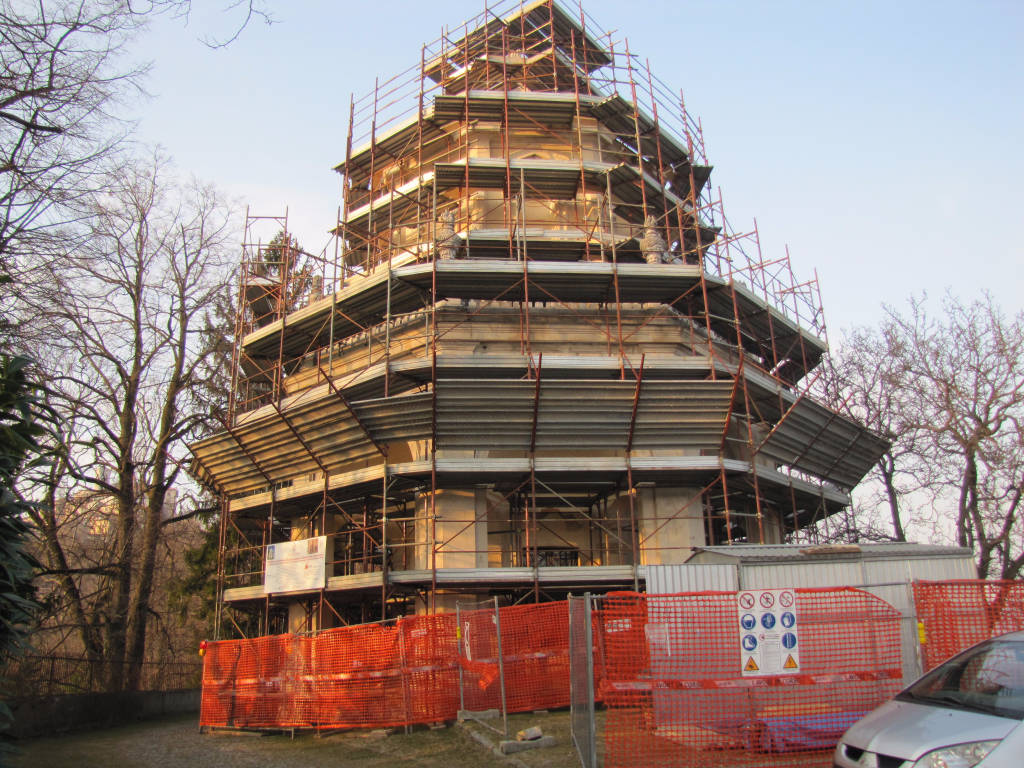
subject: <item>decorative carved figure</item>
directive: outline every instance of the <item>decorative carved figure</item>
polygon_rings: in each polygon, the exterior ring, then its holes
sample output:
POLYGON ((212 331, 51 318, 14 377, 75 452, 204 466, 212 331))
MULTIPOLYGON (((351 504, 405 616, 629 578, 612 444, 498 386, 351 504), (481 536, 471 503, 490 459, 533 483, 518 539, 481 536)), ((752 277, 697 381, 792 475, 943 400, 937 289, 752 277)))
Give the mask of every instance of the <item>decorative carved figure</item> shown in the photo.
POLYGON ((668 252, 667 242, 656 225, 656 221, 654 215, 648 215, 645 219, 641 244, 641 249, 646 262, 650 264, 655 264, 671 260, 671 256, 668 252))
POLYGON ((309 300, 309 304, 313 304, 323 298, 323 282, 322 278, 318 279, 314 278, 310 289, 309 300))
POLYGON ((455 211, 448 211, 441 214, 436 224, 435 231, 435 245, 438 258, 443 260, 455 258, 461 243, 461 238, 456 234, 455 225, 455 211))

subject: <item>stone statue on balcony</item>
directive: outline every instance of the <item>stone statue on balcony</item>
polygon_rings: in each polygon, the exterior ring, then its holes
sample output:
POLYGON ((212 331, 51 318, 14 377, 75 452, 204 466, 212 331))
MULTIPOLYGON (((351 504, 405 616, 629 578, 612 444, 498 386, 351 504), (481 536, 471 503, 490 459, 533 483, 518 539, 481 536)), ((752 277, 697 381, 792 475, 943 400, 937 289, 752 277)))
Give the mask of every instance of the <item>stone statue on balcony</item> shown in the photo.
POLYGON ((323 298, 324 294, 323 278, 313 278, 312 281, 309 293, 308 304, 314 304, 323 298))
POLYGON ((435 244, 437 257, 442 260, 452 259, 456 258, 462 239, 456 234, 455 225, 455 211, 448 211, 441 214, 435 226, 435 244))
POLYGON ((668 245, 659 228, 658 229, 654 215, 648 215, 645 219, 642 239, 640 244, 646 263, 655 264, 671 261, 671 255, 668 251, 668 245))

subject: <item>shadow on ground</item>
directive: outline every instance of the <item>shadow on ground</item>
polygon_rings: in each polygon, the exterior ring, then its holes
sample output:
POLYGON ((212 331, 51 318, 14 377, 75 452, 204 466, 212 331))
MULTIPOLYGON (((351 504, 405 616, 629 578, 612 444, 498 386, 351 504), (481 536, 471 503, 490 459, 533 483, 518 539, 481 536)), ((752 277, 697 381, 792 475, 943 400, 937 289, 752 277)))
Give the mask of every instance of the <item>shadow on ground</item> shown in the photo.
MULTIPOLYGON (((17 768, 182 768, 209 766, 216 768, 312 768, 344 766, 362 768, 509 768, 513 763, 490 752, 467 733, 464 727, 454 725, 436 730, 418 729, 409 734, 358 731, 339 733, 322 738, 300 733, 295 736, 221 733, 199 734, 195 716, 169 718, 102 730, 18 741, 13 744, 17 751, 10 763, 17 768)), ((557 738, 557 746, 515 755, 531 768, 572 768, 579 764, 569 736, 569 716, 566 711, 540 715, 512 715, 509 722, 511 733, 535 724, 557 738)), ((476 722, 466 725, 495 743, 503 736, 476 722)), ((500 719, 489 724, 501 727, 500 719)))
POLYGON ((269 735, 199 734, 194 716, 167 719, 85 733, 20 741, 13 744, 19 753, 10 762, 17 768, 112 768, 196 768, 201 765, 216 768, 312 768, 344 766, 363 768, 456 768, 462 766, 480 766, 484 768, 507 768, 508 764, 485 750, 460 729, 418 730, 410 734, 383 735, 379 732, 348 732, 317 739, 310 735, 269 735))

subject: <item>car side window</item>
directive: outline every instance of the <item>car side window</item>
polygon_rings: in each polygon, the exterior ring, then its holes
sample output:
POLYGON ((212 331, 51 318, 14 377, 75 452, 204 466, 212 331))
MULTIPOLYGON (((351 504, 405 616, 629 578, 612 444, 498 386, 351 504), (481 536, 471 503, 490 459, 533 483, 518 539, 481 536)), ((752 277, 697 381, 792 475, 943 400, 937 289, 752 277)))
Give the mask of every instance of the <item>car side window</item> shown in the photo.
POLYGON ((1007 717, 1024 718, 1024 644, 1018 641, 1002 642, 997 640, 977 647, 963 656, 949 660, 918 681, 905 692, 910 699, 916 701, 929 701, 941 706, 964 706, 1007 717))
POLYGON ((1014 682, 1011 678, 1011 664, 1015 659, 1014 655, 1009 649, 1001 648, 992 648, 989 652, 971 660, 965 668, 960 680, 960 690, 966 693, 984 695, 998 695, 1002 692, 1011 690, 1015 687, 1014 682))

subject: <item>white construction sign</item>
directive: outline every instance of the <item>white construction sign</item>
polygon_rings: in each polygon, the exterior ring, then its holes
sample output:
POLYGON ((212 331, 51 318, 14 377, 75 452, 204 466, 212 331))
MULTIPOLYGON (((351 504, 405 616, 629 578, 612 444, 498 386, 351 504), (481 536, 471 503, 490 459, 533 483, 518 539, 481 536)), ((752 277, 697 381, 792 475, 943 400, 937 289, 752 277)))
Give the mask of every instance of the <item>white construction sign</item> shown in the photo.
POLYGON ((774 589, 770 590, 745 590, 737 593, 737 600, 741 669, 743 676, 761 676, 795 674, 800 672, 799 641, 799 627, 796 609, 796 597, 794 589, 774 589))
POLYGON ((323 589, 326 585, 326 560, 327 536, 279 543, 268 545, 266 550, 264 594, 310 591, 323 589))

